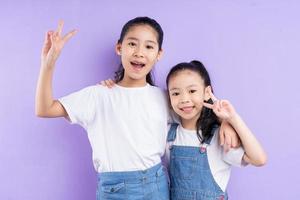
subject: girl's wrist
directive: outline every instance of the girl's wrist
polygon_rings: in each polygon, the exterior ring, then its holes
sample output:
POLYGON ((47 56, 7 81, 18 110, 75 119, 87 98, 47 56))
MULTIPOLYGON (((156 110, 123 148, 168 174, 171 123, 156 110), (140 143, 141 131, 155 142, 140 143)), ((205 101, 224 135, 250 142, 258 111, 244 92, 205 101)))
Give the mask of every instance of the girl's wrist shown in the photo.
POLYGON ((240 117, 237 113, 234 113, 234 114, 230 116, 227 120, 231 125, 233 125, 239 121, 240 117))
POLYGON ((53 62, 49 63, 51 62, 43 62, 42 60, 41 64, 41 68, 44 70, 50 70, 54 69, 55 63, 53 62))

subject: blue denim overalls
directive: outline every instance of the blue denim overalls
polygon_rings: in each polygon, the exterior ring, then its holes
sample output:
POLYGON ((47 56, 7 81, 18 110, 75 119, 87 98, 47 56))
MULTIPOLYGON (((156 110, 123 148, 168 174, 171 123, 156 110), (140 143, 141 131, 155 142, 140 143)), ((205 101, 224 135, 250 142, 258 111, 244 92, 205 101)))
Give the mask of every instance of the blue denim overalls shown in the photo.
POLYGON ((210 143, 211 139, 199 147, 183 146, 179 146, 171 144, 175 141, 178 124, 172 124, 168 134, 167 140, 170 145, 170 163, 169 167, 170 173, 171 199, 174 200, 227 200, 228 198, 227 193, 222 191, 221 189, 215 181, 211 172, 208 161, 206 149, 210 143))

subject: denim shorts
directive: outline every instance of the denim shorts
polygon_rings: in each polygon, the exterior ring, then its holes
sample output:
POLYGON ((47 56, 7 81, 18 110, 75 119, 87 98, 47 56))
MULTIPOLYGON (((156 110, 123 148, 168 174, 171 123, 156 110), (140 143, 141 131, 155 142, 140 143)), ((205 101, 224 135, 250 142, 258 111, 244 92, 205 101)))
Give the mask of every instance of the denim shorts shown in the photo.
POLYGON ((136 171, 122 172, 110 172, 98 173, 97 199, 98 200, 147 200, 169 200, 169 188, 166 170, 162 164, 158 164, 148 169, 136 171))

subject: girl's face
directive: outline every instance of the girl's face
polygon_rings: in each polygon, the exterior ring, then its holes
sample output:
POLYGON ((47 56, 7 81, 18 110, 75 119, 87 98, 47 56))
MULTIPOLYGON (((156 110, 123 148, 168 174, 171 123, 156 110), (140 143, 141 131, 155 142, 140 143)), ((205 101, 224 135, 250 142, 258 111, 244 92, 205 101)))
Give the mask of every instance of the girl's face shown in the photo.
POLYGON ((174 111, 180 116, 183 127, 196 127, 196 123, 201 113, 203 105, 203 101, 207 99, 208 94, 207 91, 209 86, 205 88, 203 79, 199 74, 193 71, 186 69, 187 70, 180 71, 173 75, 170 79, 168 84, 170 101, 171 101, 171 105, 174 111))
POLYGON ((142 86, 146 84, 146 76, 151 70, 157 61, 160 57, 163 51, 159 50, 159 45, 157 41, 157 34, 155 30, 151 26, 147 25, 138 25, 131 27, 125 36, 121 44, 116 44, 116 51, 121 57, 121 61, 125 71, 124 76, 122 82, 128 84, 132 84, 136 86, 142 86))

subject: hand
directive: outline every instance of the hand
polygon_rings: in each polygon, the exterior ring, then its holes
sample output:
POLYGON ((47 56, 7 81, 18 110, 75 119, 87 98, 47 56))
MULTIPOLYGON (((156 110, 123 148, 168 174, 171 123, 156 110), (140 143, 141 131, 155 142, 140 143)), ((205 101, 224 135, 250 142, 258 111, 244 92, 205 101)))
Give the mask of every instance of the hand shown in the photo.
POLYGON ((235 110, 231 103, 227 100, 219 100, 215 97, 210 88, 209 87, 209 92, 208 90, 211 99, 212 99, 214 103, 212 104, 211 104, 204 102, 203 105, 208 108, 212 109, 213 111, 219 119, 224 120, 230 121, 236 114, 235 110))
POLYGON ((223 146, 225 152, 227 152, 231 149, 229 148, 237 148, 241 146, 241 142, 239 137, 238 135, 232 126, 226 121, 222 121, 219 132, 219 141, 221 146, 223 146))
POLYGON ((44 44, 42 49, 41 60, 43 65, 50 66, 48 65, 52 66, 54 65, 57 59, 60 54, 62 49, 67 41, 77 33, 77 30, 74 30, 68 33, 64 36, 61 36, 62 31, 64 23, 62 20, 58 22, 60 23, 59 24, 58 27, 56 31, 48 31, 46 34, 44 44))
POLYGON ((111 88, 115 86, 115 81, 111 80, 113 79, 108 79, 103 81, 102 81, 99 83, 98 84, 103 86, 106 87, 111 88))

